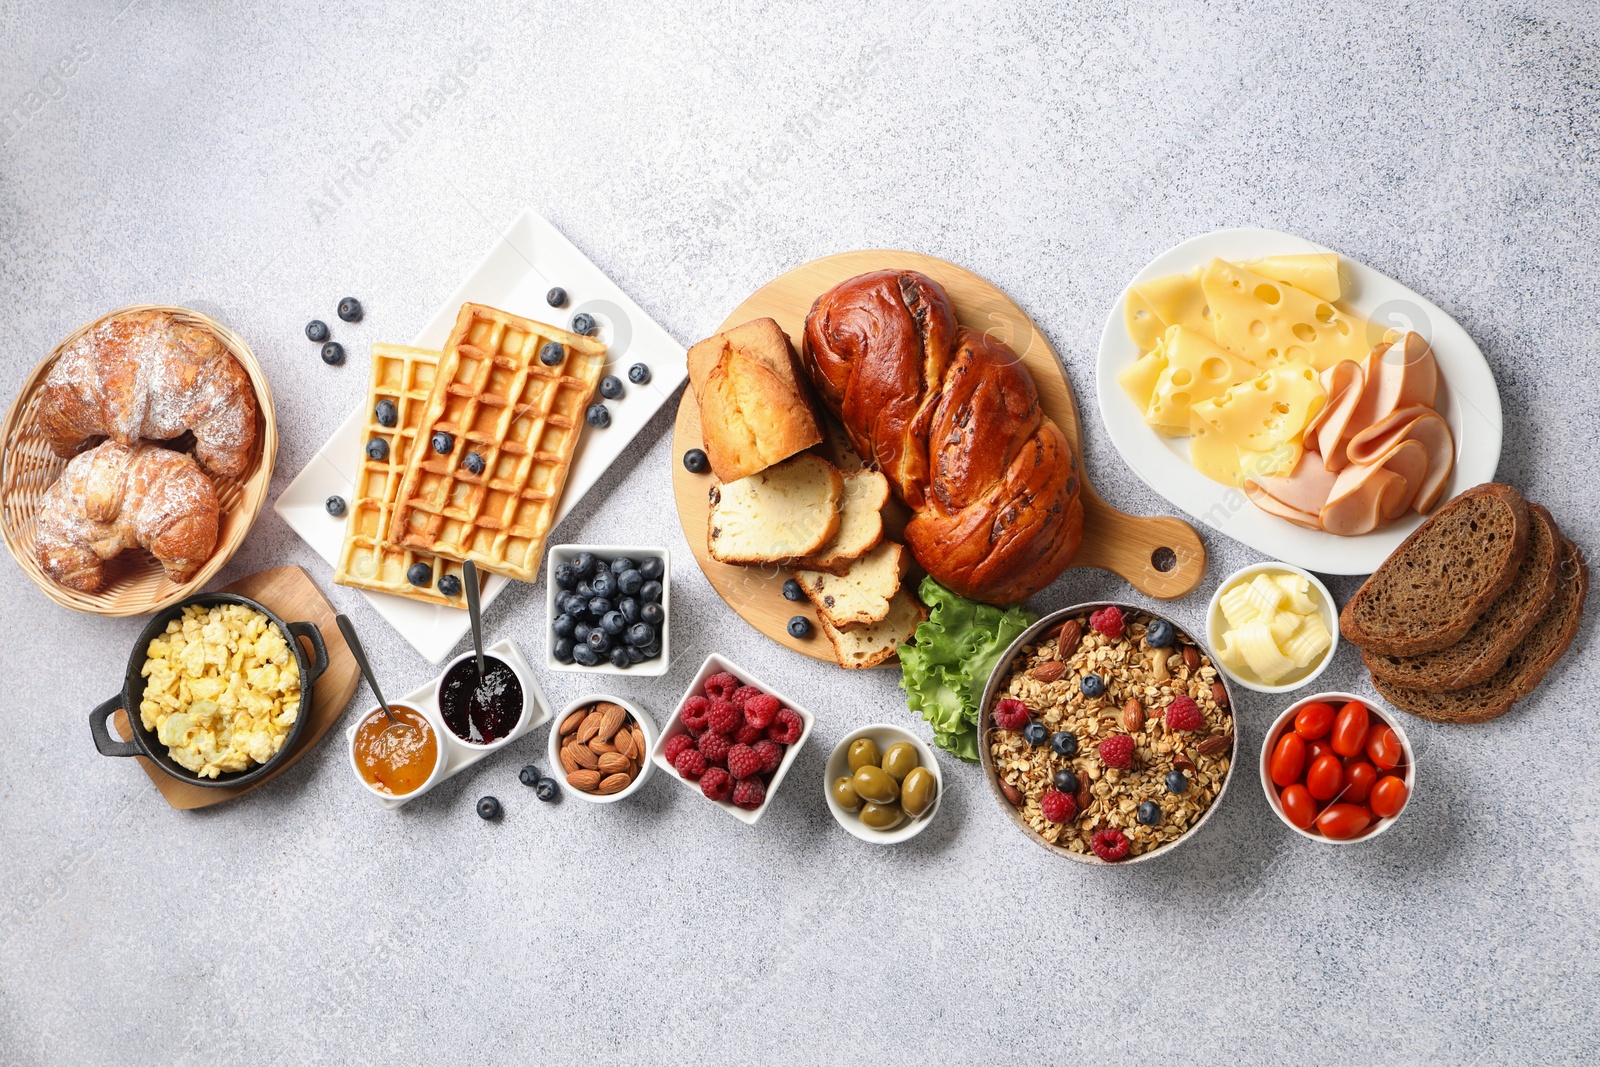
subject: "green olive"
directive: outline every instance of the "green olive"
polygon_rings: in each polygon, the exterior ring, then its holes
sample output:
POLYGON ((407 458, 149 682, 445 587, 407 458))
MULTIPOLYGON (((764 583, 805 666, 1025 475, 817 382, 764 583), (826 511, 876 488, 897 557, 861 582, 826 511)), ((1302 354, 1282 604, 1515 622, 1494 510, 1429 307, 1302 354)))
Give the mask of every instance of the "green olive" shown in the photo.
POLYGON ((901 803, 907 815, 913 818, 919 817, 933 806, 937 791, 936 779, 928 769, 919 766, 911 770, 902 783, 901 803))
POLYGON ((853 777, 847 775, 836 778, 831 787, 832 797, 837 804, 846 811, 851 812, 857 811, 861 805, 861 801, 855 789, 853 777))
POLYGON ((856 740, 850 745, 847 756, 849 768, 853 773, 868 765, 877 765, 880 760, 880 751, 875 741, 868 737, 864 737, 856 740))
POLYGON ((899 804, 883 804, 867 803, 862 807, 859 818, 862 823, 872 829, 883 831, 893 829, 903 821, 904 816, 899 804))
POLYGON ((879 805, 891 805, 897 803, 899 796, 899 785, 888 773, 877 766, 868 764, 858 769, 853 778, 853 785, 856 793, 864 801, 879 805))
POLYGON ((897 782, 903 782, 906 776, 920 764, 917 751, 913 745, 907 742, 901 742, 892 746, 884 753, 881 763, 882 769, 889 773, 897 782))

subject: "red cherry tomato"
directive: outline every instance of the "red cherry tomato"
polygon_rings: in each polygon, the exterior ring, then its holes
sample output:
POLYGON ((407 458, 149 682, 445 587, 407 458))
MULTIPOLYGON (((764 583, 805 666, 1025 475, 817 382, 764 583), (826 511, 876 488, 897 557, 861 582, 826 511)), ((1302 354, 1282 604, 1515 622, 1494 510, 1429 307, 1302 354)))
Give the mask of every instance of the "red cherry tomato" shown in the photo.
POLYGON ((1279 795, 1283 812, 1290 823, 1301 829, 1309 829, 1315 821, 1317 814, 1317 805, 1305 785, 1296 783, 1284 788, 1279 795))
POLYGON ((1323 702, 1314 702, 1303 706, 1296 716, 1294 731, 1307 741, 1313 741, 1326 737, 1332 728, 1337 713, 1331 705, 1323 702))
POLYGON ((1361 752, 1368 732, 1369 714, 1365 705, 1359 702, 1353 701, 1345 704, 1341 709, 1336 719, 1331 736, 1331 744, 1334 752, 1342 756, 1355 756, 1361 752))
POLYGON ((1306 749, 1306 763, 1308 767, 1324 755, 1331 754, 1333 750, 1330 744, 1325 740, 1316 740, 1308 743, 1306 749))
POLYGON ((1291 785, 1299 781, 1305 765, 1305 743, 1296 733, 1291 731, 1282 736, 1275 747, 1269 762, 1269 770, 1272 781, 1281 788, 1291 785))
POLYGON ((1340 799, 1352 803, 1366 803, 1371 795, 1372 789, 1377 779, 1377 773, 1372 764, 1364 760, 1352 760, 1344 767, 1345 787, 1340 799))
POLYGON ((1316 823, 1317 829, 1326 837, 1336 840, 1347 840, 1358 836, 1372 823, 1371 814, 1366 807, 1354 804, 1336 803, 1325 808, 1317 818, 1316 823))
POLYGON ((1344 780, 1343 765, 1336 755, 1330 753, 1321 757, 1310 766, 1306 776, 1306 785, 1312 798, 1323 801, 1331 800, 1338 794, 1343 786, 1344 780))
POLYGON ((1402 810, 1408 798, 1409 790, 1402 779, 1392 774, 1379 780, 1372 789, 1371 798, 1371 807, 1374 814, 1382 818, 1394 816, 1402 810))
POLYGON ((1369 730, 1365 742, 1365 751, 1378 770, 1391 771, 1401 760, 1403 752, 1398 735, 1387 723, 1378 722, 1373 724, 1369 730))

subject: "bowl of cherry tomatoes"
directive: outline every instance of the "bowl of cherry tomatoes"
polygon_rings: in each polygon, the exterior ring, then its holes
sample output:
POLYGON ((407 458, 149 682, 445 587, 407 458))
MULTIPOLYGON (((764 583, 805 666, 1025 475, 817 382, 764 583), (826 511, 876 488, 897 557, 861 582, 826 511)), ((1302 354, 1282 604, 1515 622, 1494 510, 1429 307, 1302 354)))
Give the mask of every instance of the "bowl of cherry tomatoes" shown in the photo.
POLYGON ((1393 716, 1377 708, 1372 700, 1350 693, 1334 692, 1307 697, 1289 706, 1273 724, 1263 745, 1260 763, 1261 782, 1270 806, 1282 821, 1303 837, 1331 844, 1350 844, 1371 840, 1388 829, 1404 811, 1415 782, 1415 764, 1412 746, 1393 716))

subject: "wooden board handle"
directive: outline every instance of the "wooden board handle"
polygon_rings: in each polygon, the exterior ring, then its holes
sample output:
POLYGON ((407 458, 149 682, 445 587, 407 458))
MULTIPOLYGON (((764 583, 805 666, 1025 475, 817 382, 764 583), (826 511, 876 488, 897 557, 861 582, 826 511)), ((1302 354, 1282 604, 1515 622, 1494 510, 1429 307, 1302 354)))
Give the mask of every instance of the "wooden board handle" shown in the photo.
POLYGON ((1193 526, 1173 517, 1136 517, 1115 509, 1091 493, 1084 493, 1086 535, 1072 566, 1091 566, 1108 570, 1122 577, 1142 593, 1158 599, 1172 599, 1187 594, 1199 585, 1207 569, 1206 547, 1193 526))

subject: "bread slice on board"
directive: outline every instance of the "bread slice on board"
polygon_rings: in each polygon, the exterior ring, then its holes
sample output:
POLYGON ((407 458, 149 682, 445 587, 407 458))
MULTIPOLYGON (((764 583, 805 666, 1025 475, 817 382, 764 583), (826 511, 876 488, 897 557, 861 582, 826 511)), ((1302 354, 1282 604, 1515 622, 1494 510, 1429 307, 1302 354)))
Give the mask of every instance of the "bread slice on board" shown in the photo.
POLYGON ((1486 482, 1455 497, 1417 528, 1383 563, 1346 604, 1339 618, 1342 635, 1353 644, 1371 652, 1401 656, 1416 655, 1448 647, 1463 638, 1487 607, 1514 581, 1525 552, 1530 522, 1527 504, 1512 486, 1486 482))
POLYGON ((1580 549, 1564 538, 1556 594, 1543 616, 1494 676, 1471 687, 1440 693, 1394 685, 1374 675, 1373 682, 1378 692, 1394 705, 1422 718, 1446 723, 1469 724, 1486 722, 1504 715, 1516 701, 1532 692, 1572 643, 1579 629, 1589 585, 1588 568, 1580 549))
POLYGON ((795 562, 798 568, 841 575, 847 572, 855 561, 877 547, 884 538, 883 509, 890 498, 887 477, 876 471, 841 469, 844 486, 840 526, 833 538, 818 552, 795 562))
POLYGON ((825 572, 801 569, 794 571, 794 577, 816 608, 820 617, 833 626, 841 629, 881 622, 890 612, 892 600, 899 589, 912 557, 904 546, 895 542, 885 542, 853 563, 843 575, 836 575, 825 572))
POLYGON ((840 472, 820 456, 804 453, 751 476, 711 487, 708 526, 708 551, 714 559, 727 563, 780 563, 821 550, 838 530, 843 483, 840 472))
POLYGON ((928 612, 908 588, 902 587, 894 596, 887 616, 880 623, 844 630, 832 626, 824 619, 820 620, 822 631, 832 645, 836 662, 845 669, 865 669, 880 666, 897 657, 898 646, 912 638, 921 622, 926 620, 928 612))
POLYGON ((1523 561, 1511 586, 1493 602, 1461 640, 1444 649, 1415 656, 1395 656, 1363 651, 1363 659, 1371 674, 1397 686, 1441 692, 1462 689, 1486 680, 1495 674, 1544 613, 1555 594, 1562 553, 1562 536, 1550 513, 1540 505, 1530 504, 1530 532, 1523 561))
POLYGON ((805 377, 789 338, 772 318, 748 322, 695 344, 686 355, 692 389, 699 407, 705 448, 714 473, 721 481, 730 482, 747 477, 823 441, 805 377))

